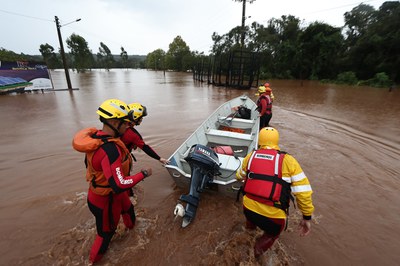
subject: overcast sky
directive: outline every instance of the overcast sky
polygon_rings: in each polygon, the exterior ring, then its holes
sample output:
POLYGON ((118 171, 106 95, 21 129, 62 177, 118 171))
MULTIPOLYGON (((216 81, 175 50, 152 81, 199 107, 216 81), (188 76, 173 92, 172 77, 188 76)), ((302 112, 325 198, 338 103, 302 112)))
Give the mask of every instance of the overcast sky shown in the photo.
MULTIPOLYGON (((61 27, 61 31, 64 42, 64 47, 68 51, 65 41, 72 33, 82 36, 87 42, 93 53, 98 53, 100 42, 105 43, 110 49, 113 54, 120 54, 122 45, 129 55, 136 54, 145 55, 160 48, 167 52, 169 44, 179 34, 192 51, 198 51, 208 54, 212 45, 211 35, 216 31, 221 36, 236 26, 241 25, 242 13, 242 3, 231 0, 0 0, 0 47, 17 53, 34 54, 40 54, 39 49, 40 45, 47 43, 54 47, 58 52, 59 44, 54 17, 58 16, 62 25, 81 17, 81 21, 69 24, 61 27)), ((314 21, 324 22, 334 26, 344 26, 343 14, 361 3, 354 0, 299 0, 257 0, 250 4, 247 0, 246 7, 246 16, 252 16, 246 19, 246 25, 255 21, 265 25, 270 18, 279 18, 283 15, 293 15, 302 20, 305 26, 314 21)), ((384 1, 380 0, 367 0, 362 2, 378 9, 384 1)))

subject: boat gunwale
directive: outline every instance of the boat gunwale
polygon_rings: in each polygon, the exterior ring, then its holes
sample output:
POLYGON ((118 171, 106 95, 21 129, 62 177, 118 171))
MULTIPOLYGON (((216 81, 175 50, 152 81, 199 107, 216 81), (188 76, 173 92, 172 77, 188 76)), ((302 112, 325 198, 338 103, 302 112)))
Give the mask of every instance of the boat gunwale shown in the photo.
MULTIPOLYGON (((175 178, 176 179, 183 178, 188 180, 182 182, 190 182, 191 174, 186 173, 179 165, 177 161, 185 157, 184 154, 190 150, 191 146, 189 147, 187 143, 190 139, 196 138, 196 134, 200 131, 204 131, 204 135, 206 135, 206 129, 210 128, 206 125, 210 123, 210 118, 214 118, 215 122, 220 122, 220 117, 229 117, 227 116, 223 116, 218 113, 229 105, 234 106, 245 105, 248 107, 250 107, 245 104, 251 103, 252 114, 256 113, 255 112, 256 103, 250 98, 246 94, 232 99, 222 104, 215 110, 197 127, 174 152, 169 158, 170 161, 174 160, 175 164, 169 164, 165 165, 169 173, 176 182, 175 178), (183 153, 179 151, 186 149, 188 149, 183 153), (180 175, 176 173, 176 177, 173 172, 174 171, 178 172, 180 175), (232 104, 235 102, 240 104, 232 104)), ((251 128, 250 136, 256 134, 248 146, 245 146, 249 149, 253 146, 253 142, 255 149, 258 143, 258 136, 259 119, 257 115, 251 119, 247 119, 237 118, 238 119, 248 121, 253 121, 248 125, 253 124, 251 128), (254 131, 254 126, 256 128, 254 131)), ((236 182, 236 178, 231 178, 224 181, 217 178, 212 182, 218 185, 226 186, 236 182)), ((236 174, 228 169, 223 169, 227 172, 231 172, 231 175, 236 174)), ((241 164, 241 160, 239 166, 239 168, 241 164)))

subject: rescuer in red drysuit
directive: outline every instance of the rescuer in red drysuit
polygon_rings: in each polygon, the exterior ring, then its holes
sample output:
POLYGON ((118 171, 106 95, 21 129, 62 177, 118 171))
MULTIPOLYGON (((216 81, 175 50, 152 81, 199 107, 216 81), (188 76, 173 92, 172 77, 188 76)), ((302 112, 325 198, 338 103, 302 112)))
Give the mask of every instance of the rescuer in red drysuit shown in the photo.
POLYGON ((272 117, 272 100, 271 95, 270 95, 272 91, 269 87, 265 87, 264 85, 260 86, 259 86, 257 95, 259 96, 258 100, 257 101, 257 109, 259 113, 260 119, 260 130, 265 127, 268 127, 270 121, 272 117))
POLYGON ((131 121, 133 121, 132 113, 126 103, 116 99, 112 99, 104 101, 97 111, 103 124, 103 128, 99 130, 95 128, 88 128, 80 131, 74 136, 73 143, 73 147, 78 151, 86 153, 85 161, 87 170, 86 174, 86 178, 89 183, 88 198, 88 206, 96 220, 97 235, 91 249, 89 257, 90 263, 98 262, 104 255, 114 234, 122 214, 124 225, 131 230, 134 226, 136 217, 133 204, 132 204, 126 191, 134 186, 146 177, 152 174, 152 168, 144 168, 140 172, 129 176, 132 160, 128 150, 120 139, 120 137, 125 131, 131 121))

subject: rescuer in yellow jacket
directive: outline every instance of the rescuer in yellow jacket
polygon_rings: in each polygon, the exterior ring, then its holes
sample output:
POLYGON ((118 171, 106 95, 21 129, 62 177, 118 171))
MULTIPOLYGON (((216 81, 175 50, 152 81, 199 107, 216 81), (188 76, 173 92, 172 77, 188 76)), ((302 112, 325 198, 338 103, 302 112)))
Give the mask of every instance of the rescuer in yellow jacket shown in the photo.
POLYGON ((285 228, 290 199, 296 198, 297 205, 303 215, 303 218, 299 225, 300 236, 307 236, 310 232, 312 215, 314 208, 312 201, 312 190, 308 179, 304 173, 300 165, 294 157, 284 152, 280 151, 279 144, 279 132, 274 128, 270 127, 266 127, 261 129, 258 142, 259 146, 258 150, 250 152, 243 161, 241 169, 238 170, 236 174, 238 180, 244 180, 243 191, 243 211, 246 218, 246 229, 253 230, 258 227, 264 231, 263 235, 257 239, 254 248, 254 254, 256 258, 260 257, 263 253, 271 247, 280 234, 285 228))

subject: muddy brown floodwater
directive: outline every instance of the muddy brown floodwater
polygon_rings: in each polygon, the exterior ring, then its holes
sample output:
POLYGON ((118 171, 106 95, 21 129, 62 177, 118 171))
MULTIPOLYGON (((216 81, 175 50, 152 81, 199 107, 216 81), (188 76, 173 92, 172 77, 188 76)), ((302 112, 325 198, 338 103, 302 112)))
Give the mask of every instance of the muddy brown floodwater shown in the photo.
MULTIPOLYGON (((154 174, 136 187, 138 224, 133 231, 126 232, 120 227, 100 265, 398 265, 400 230, 400 90, 325 85, 314 82, 284 81, 270 81, 276 97, 271 125, 279 129, 281 136, 281 148, 297 158, 312 183, 315 209, 311 235, 301 239, 296 229, 300 216, 296 209, 291 209, 288 229, 260 261, 255 261, 252 249, 255 237, 262 232, 246 233, 240 203, 209 192, 203 193, 195 221, 188 228, 180 229, 180 222, 174 220, 173 210, 179 196, 186 192, 176 188, 166 169, 140 151, 136 151, 135 170, 151 164, 154 174)), ((246 93, 256 101, 255 89, 244 91, 213 86, 192 81, 192 75, 185 73, 168 73, 140 70, 91 71, 81 74, 71 73, 72 84, 80 90, 0 96, 1 127, 0 174, 0 265, 85 265, 95 233, 94 219, 86 206, 87 184, 84 177, 83 155, 73 150, 71 144, 72 136, 82 128, 100 125, 95 111, 101 102, 108 98, 119 98, 129 102, 138 101, 148 107, 149 115, 138 129, 146 141, 163 157, 168 157, 222 102, 246 93)), ((64 71, 51 71, 55 89, 64 89, 66 85, 64 71)))

